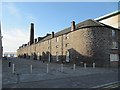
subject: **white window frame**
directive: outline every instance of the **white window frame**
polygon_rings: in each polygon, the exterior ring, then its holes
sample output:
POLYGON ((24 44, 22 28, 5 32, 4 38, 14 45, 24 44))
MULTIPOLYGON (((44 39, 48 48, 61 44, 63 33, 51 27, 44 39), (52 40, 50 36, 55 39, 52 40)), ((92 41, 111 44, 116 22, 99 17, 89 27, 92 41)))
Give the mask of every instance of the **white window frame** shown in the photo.
POLYGON ((115 37, 116 33, 115 30, 112 30, 112 37, 115 37))
POLYGON ((112 43, 112 49, 118 49, 118 42, 114 41, 112 43))
POLYGON ((119 54, 110 54, 110 59, 111 63, 113 61, 119 61, 119 54))
POLYGON ((66 51, 66 62, 70 62, 70 55, 69 51, 66 51))

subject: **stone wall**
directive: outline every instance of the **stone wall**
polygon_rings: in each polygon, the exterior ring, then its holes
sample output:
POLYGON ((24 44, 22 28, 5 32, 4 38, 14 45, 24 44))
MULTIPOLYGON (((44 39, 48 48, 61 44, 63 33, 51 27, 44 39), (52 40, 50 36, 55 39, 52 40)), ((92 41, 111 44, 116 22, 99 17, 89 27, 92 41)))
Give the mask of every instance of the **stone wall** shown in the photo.
POLYGON ((69 58, 71 63, 75 63, 79 64, 82 62, 88 63, 86 64, 89 66, 91 66, 93 62, 95 62, 97 66, 110 66, 110 52, 112 43, 111 39, 112 41, 112 30, 106 27, 87 27, 89 28, 84 28, 73 31, 70 32, 60 36, 52 38, 48 40, 44 41, 41 42, 41 41, 36 44, 35 43, 29 46, 23 47, 25 48, 18 49, 18 56, 28 55, 29 56, 33 59, 37 59, 45 61, 56 62, 60 62, 66 63, 66 55, 68 51, 69 53, 69 58), (57 54, 58 58, 56 56, 57 54))

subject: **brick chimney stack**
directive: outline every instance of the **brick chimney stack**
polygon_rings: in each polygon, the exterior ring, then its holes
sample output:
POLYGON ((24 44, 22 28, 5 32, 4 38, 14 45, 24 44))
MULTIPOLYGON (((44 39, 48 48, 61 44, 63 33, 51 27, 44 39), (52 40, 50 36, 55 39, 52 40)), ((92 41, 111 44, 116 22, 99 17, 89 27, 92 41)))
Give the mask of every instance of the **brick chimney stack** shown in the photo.
POLYGON ((31 23, 30 34, 30 45, 34 43, 34 23, 31 23))
POLYGON ((71 24, 71 31, 74 31, 75 29, 75 21, 72 21, 71 24))
POLYGON ((52 38, 54 38, 54 32, 52 32, 51 37, 52 38))

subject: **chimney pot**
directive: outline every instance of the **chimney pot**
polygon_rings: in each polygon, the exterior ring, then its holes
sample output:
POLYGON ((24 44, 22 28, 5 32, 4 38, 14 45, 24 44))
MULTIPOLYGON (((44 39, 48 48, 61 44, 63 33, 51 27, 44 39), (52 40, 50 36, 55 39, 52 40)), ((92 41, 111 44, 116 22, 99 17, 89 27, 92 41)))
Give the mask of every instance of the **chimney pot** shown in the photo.
POLYGON ((43 38, 39 37, 38 37, 38 42, 43 38))
POLYGON ((71 31, 74 31, 75 29, 75 21, 72 21, 71 24, 71 31))
POLYGON ((52 32, 51 37, 54 38, 54 32, 52 32))
POLYGON ((35 38, 34 43, 37 43, 37 39, 36 40, 35 38))

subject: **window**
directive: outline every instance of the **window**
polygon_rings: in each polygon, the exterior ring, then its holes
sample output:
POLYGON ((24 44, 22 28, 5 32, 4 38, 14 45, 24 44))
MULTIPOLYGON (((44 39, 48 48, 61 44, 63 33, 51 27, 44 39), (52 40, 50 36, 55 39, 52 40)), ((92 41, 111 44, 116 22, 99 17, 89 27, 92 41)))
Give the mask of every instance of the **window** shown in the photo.
POLYGON ((50 44, 50 40, 48 40, 48 44, 50 44))
POLYGON ((117 54, 110 54, 110 61, 119 61, 119 55, 117 54))
POLYGON ((66 39, 69 39, 69 34, 67 34, 66 37, 66 39))
POLYGON ((57 38, 56 36, 56 42, 60 41, 59 40, 58 36, 57 38))
POLYGON ((69 34, 65 34, 64 37, 65 39, 69 39, 69 34))
POLYGON ((65 47, 68 47, 69 45, 69 43, 67 43, 66 42, 65 47))
POLYGON ((66 51, 66 62, 69 62, 70 60, 69 55, 69 51, 66 51))
POLYGON ((58 45, 56 45, 56 48, 58 48, 58 45))
POLYGON ((112 43, 112 49, 118 49, 118 42, 114 41, 112 43))
POLYGON ((115 37, 115 30, 112 30, 112 37, 115 37))

